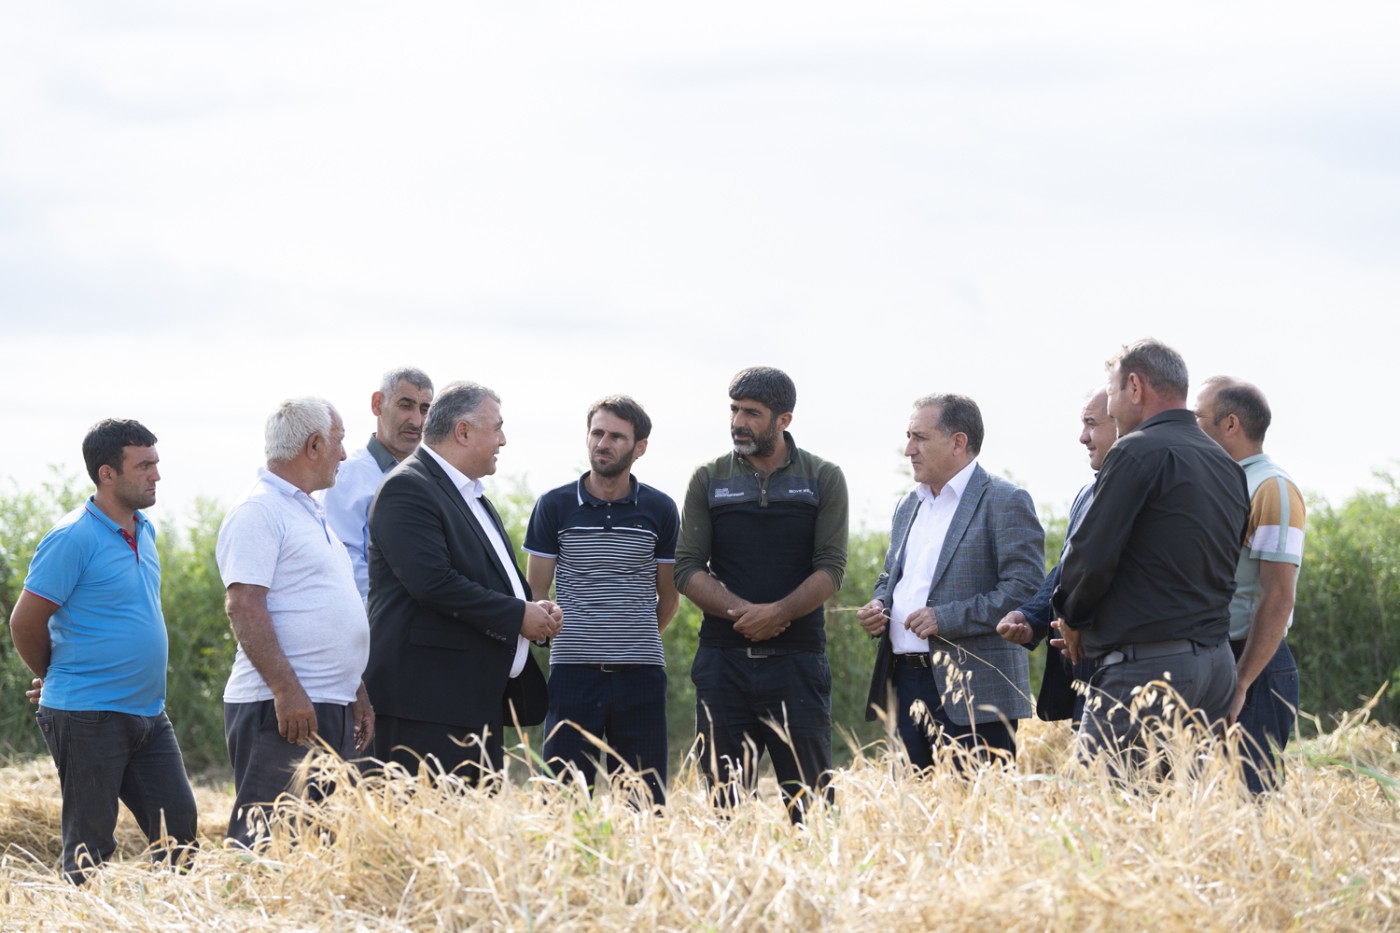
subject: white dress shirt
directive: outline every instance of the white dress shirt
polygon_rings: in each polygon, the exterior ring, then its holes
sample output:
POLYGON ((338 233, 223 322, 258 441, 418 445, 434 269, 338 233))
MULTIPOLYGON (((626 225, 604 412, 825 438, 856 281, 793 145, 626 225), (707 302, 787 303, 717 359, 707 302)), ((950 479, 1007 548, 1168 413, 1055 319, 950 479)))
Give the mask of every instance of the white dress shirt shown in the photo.
POLYGON ((903 624, 909 615, 926 606, 944 541, 959 502, 973 473, 977 461, 973 460, 946 483, 936 497, 925 483, 915 487, 921 503, 905 541, 902 575, 893 590, 890 627, 892 648, 895 654, 928 653, 928 640, 914 635, 903 624))

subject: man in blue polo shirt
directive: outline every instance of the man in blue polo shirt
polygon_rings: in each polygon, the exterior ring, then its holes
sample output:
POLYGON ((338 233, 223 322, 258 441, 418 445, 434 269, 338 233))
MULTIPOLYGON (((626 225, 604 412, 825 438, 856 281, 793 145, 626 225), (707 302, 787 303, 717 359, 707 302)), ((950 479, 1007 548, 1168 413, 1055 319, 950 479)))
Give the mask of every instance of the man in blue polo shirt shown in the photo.
POLYGON ((42 697, 36 718, 58 770, 62 799, 63 872, 77 884, 114 853, 119 800, 128 806, 159 858, 179 858, 194 845, 197 827, 196 806, 173 729, 164 711, 168 646, 160 599, 160 567, 153 527, 140 510, 153 505, 159 475, 155 436, 137 421, 108 419, 92 427, 83 441, 84 461, 97 491, 84 505, 65 516, 39 543, 10 622, 17 652, 42 683, 42 697))
POLYGON ((628 396, 609 396, 594 403, 588 411, 586 443, 591 469, 580 478, 542 496, 533 510, 524 544, 528 557, 527 579, 533 593, 546 594, 552 581, 568 623, 552 641, 545 757, 554 767, 575 766, 592 781, 600 765, 613 772, 623 763, 644 777, 654 806, 664 805, 667 768, 666 670, 660 634, 678 609, 679 597, 672 577, 679 520, 674 500, 631 476, 631 464, 646 451, 652 422, 640 405, 628 396), (602 754, 590 737, 604 739, 621 760, 602 754))

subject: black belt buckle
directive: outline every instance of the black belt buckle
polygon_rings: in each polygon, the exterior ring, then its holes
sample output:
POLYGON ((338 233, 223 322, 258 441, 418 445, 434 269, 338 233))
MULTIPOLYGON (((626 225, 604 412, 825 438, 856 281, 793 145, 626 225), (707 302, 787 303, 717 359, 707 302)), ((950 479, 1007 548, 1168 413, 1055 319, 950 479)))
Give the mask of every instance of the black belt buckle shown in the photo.
POLYGON ((898 653, 894 655, 896 664, 911 667, 918 669, 929 669, 931 666, 931 661, 929 655, 924 653, 898 653))

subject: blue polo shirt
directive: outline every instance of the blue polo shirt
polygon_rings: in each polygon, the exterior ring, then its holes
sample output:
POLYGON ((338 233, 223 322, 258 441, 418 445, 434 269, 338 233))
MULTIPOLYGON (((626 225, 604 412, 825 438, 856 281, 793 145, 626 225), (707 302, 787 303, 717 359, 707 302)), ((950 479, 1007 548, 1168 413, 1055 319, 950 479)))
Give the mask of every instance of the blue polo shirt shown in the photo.
POLYGON ((585 473, 578 481, 550 491, 540 498, 532 512, 524 544, 527 553, 555 559, 555 596, 564 613, 565 627, 551 642, 550 664, 636 663, 665 666, 665 659, 657 623, 656 564, 673 563, 679 526, 678 508, 670 497, 632 478, 629 496, 609 503, 590 494, 584 484, 585 473))
POLYGON ((135 512, 136 534, 132 539, 90 500, 66 516, 42 539, 31 562, 24 589, 60 607, 50 618, 51 657, 43 688, 42 705, 59 710, 100 710, 153 717, 164 709, 168 645, 160 598, 160 567, 153 526, 140 511, 135 512))

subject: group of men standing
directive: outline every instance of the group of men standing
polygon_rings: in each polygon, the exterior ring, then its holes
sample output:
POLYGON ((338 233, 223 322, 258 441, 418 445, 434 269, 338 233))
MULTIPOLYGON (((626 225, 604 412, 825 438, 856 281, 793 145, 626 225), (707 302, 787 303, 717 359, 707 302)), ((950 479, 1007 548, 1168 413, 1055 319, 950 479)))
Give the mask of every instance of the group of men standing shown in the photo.
MULTIPOLYGON (((665 630, 683 594, 704 612, 693 669, 700 762, 719 807, 752 790, 765 752, 793 821, 831 791, 831 674, 825 654, 825 605, 841 586, 847 558, 848 494, 841 468, 797 446, 790 432, 797 390, 785 372, 753 366, 729 384, 732 450, 694 471, 680 515, 672 499, 631 475, 652 431, 648 414, 628 396, 601 398, 586 411, 588 472, 537 501, 525 536, 526 573, 483 486, 506 442, 500 397, 480 384, 456 381, 438 392, 419 369, 391 370, 370 400, 378 425, 367 445, 346 458, 342 417, 322 398, 289 399, 267 419, 265 469, 226 515, 215 551, 239 648, 223 701, 236 796, 228 838, 250 847, 266 837, 265 807, 285 790, 313 738, 347 758, 488 782, 502 768, 504 728, 546 721, 545 761, 585 779, 626 767, 643 778, 632 799, 662 807, 667 778, 665 630), (530 643, 551 644, 548 686, 530 651, 530 643)), ((1081 437, 1098 477, 1077 495, 1060 564, 1044 575, 1044 535, 1029 494, 976 463, 985 437, 980 408, 966 395, 933 395, 915 400, 905 447, 917 486, 896 508, 884 570, 857 620, 878 642, 869 713, 892 712, 909 763, 926 768, 948 747, 959 761, 1015 756, 1017 721, 1032 715, 1027 648, 1051 641, 1038 712, 1045 718, 1078 717, 1081 754, 1136 749, 1151 711, 1133 706, 1135 688, 1165 678, 1208 723, 1238 720, 1248 737, 1250 789, 1273 787, 1298 698, 1296 673, 1285 638, 1302 550, 1303 504, 1295 486, 1261 451, 1269 407, 1255 387, 1218 377, 1205 383, 1194 414, 1185 408, 1186 369, 1178 354, 1156 341, 1139 341, 1109 362, 1109 384, 1085 405, 1081 437)), ((135 422, 102 422, 83 444, 97 493, 43 539, 12 619, 15 642, 43 688, 38 716, 63 785, 64 872, 76 881, 111 854, 118 799, 127 803, 162 856, 183 855, 195 841, 194 803, 164 707, 165 636, 153 532, 140 510, 155 502, 155 437, 135 422)))

